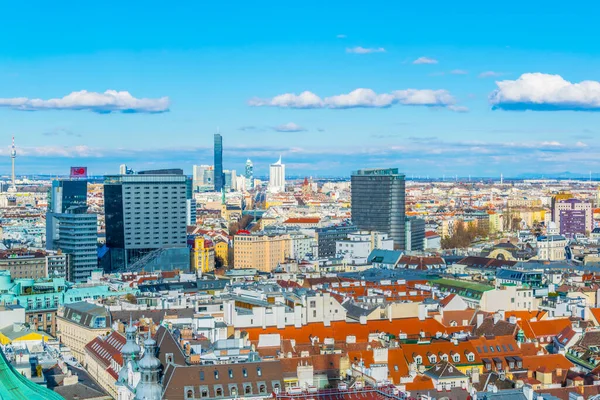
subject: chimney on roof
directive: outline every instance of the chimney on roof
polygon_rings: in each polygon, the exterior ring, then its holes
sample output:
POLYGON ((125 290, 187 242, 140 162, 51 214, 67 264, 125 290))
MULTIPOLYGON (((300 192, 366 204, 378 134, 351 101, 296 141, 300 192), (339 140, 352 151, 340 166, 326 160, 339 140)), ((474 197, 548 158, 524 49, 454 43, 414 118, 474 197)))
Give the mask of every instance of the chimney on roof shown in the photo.
POLYGON ((495 326, 501 319, 501 316, 499 312, 495 312, 497 313, 494 313, 493 318, 493 322, 495 326))
POLYGON ((478 329, 482 324, 484 319, 484 317, 483 313, 479 312, 477 315, 477 321, 476 325, 478 329))
POLYGON ((526 383, 523 387, 523 394, 526 399, 527 400, 533 400, 534 394, 535 394, 533 389, 531 385, 527 384, 526 383))

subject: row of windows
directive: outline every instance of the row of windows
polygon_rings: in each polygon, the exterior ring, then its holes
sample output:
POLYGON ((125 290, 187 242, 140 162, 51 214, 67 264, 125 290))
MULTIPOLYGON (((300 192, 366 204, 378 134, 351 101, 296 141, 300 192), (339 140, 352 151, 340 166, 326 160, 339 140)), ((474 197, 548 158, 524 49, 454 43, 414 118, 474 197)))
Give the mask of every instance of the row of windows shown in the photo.
MULTIPOLYGON (((234 379, 234 374, 233 369, 230 368, 228 371, 228 375, 230 379, 234 379)), ((257 366, 256 369, 257 376, 262 376, 262 371, 261 367, 257 366)), ((243 377, 248 377, 248 372, 247 368, 242 368, 242 373, 243 377)), ((219 378, 219 372, 218 370, 214 370, 214 377, 217 381, 219 378)), ((200 371, 200 380, 204 382, 205 374, 204 376, 204 371, 200 371)))
MULTIPOLYGON (((185 396, 186 400, 195 398, 195 392, 193 388, 185 387, 185 396)), ((200 398, 206 398, 210 397, 208 387, 200 387, 200 398)), ((214 390, 214 397, 224 397, 224 389, 221 387, 215 387, 214 390)), ((252 395, 252 388, 251 384, 247 384, 243 386, 243 395, 252 395)), ((238 397, 238 391, 237 386, 229 387, 229 397, 238 397)), ((267 394, 267 388, 265 384, 260 384, 258 387, 259 394, 267 394)), ((275 391, 279 390, 280 386, 276 383, 273 387, 275 391)))

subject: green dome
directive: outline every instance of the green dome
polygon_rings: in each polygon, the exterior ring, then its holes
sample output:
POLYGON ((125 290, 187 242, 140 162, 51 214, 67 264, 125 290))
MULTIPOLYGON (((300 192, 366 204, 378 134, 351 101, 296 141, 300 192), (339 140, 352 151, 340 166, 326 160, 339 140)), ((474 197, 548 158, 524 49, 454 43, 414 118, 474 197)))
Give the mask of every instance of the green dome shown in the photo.
POLYGON ((3 352, 0 349, 0 399, 5 400, 64 400, 64 398, 53 391, 37 384, 31 381, 16 371, 6 358, 3 352))

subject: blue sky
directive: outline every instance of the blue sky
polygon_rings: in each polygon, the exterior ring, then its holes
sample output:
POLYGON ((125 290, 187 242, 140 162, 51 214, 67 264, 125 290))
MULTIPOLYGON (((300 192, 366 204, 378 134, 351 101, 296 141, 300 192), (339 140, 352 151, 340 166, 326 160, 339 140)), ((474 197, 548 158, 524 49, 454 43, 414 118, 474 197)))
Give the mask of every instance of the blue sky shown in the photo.
POLYGON ((247 157, 251 158, 259 175, 282 154, 290 175, 345 176, 362 167, 398 167, 409 175, 509 176, 524 172, 600 171, 600 143, 597 139, 600 116, 600 59, 595 17, 600 7, 590 1, 583 8, 559 8, 542 1, 489 3, 465 1, 459 4, 436 1, 420 4, 386 1, 227 2, 107 2, 96 3, 62 2, 58 6, 39 2, 11 2, 0 16, 0 134, 0 174, 10 172, 8 155, 11 135, 17 136, 18 173, 66 174, 70 165, 88 165, 92 174, 116 173, 121 162, 135 168, 180 167, 190 174, 193 164, 212 164, 212 135, 218 127, 224 138, 226 167, 242 170, 247 157))

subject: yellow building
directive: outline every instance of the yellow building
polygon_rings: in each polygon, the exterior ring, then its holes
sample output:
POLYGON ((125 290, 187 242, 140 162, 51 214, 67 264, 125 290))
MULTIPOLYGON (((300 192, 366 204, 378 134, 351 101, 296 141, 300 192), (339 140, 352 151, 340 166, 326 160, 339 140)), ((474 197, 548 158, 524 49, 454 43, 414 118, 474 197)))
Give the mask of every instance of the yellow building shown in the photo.
POLYGON ((518 210, 518 214, 521 221, 525 223, 527 227, 533 227, 535 223, 540 223, 545 221, 546 209, 522 209, 518 210))
POLYGON ((214 270, 215 266, 215 246, 212 241, 201 236, 196 236, 190 241, 191 247, 190 258, 191 256, 191 270, 198 273, 206 273, 214 270))
POLYGON ((288 235, 246 234, 234 235, 234 266, 236 269, 245 268, 254 268, 260 271, 269 272, 285 261, 289 257, 291 237, 288 235))
POLYGON ((489 217, 489 223, 490 233, 495 233, 504 231, 503 230, 503 215, 499 213, 495 212, 490 212, 488 213, 489 217))
POLYGON ((14 324, 1 330, 0 331, 0 343, 3 345, 13 344, 14 345, 20 344, 25 346, 39 344, 46 342, 53 337, 42 331, 34 331, 20 324, 14 324))
POLYGON ((218 240, 220 241, 217 241, 214 247, 215 247, 215 256, 220 258, 223 262, 223 266, 228 266, 228 255, 229 247, 228 242, 227 242, 223 240, 218 240))

